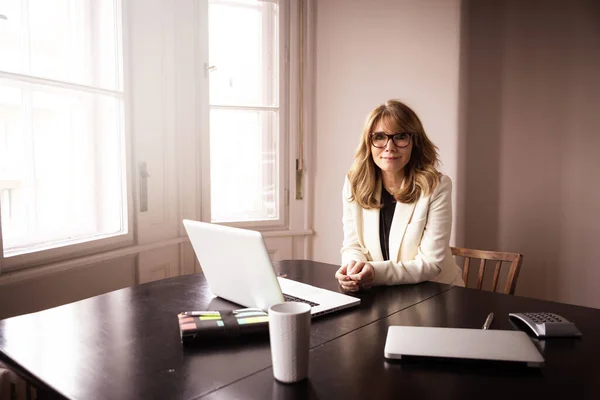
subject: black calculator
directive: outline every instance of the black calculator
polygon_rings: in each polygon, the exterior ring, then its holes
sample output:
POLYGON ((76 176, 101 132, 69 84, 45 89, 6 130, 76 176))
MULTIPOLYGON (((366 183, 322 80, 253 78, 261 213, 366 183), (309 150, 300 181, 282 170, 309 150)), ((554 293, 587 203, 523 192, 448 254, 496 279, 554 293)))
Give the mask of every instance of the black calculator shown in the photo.
POLYGON ((581 333, 574 324, 563 317, 557 314, 545 312, 526 312, 524 313, 509 313, 509 316, 519 327, 524 326, 532 332, 538 337, 581 337, 581 333))

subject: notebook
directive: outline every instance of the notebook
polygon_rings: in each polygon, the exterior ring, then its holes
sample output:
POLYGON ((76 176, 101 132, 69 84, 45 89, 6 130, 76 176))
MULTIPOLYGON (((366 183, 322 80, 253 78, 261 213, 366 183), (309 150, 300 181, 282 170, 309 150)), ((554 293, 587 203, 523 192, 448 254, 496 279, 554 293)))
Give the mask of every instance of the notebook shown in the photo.
MULTIPOLYGON (((272 305, 286 301, 297 301, 311 304, 311 315, 314 317, 360 304, 359 298, 328 290, 277 276, 260 232, 220 225, 183 219, 183 223, 201 267, 211 290, 215 295, 248 308, 259 308, 265 311, 272 305)), ((335 279, 332 274, 331 279, 335 279)))
POLYGON ((405 356, 437 357, 446 358, 499 361, 508 361, 525 363, 531 367, 542 367, 545 360, 527 334, 521 331, 470 329, 433 327, 402 326, 389 326, 384 352, 385 359, 400 359, 405 356))
POLYGON ((268 315, 265 311, 255 308, 245 308, 247 309, 211 311, 200 311, 182 312, 177 315, 178 319, 181 340, 183 344, 200 343, 200 344, 212 341, 221 341, 225 339, 230 339, 242 337, 248 337, 252 335, 259 335, 268 334, 268 315))

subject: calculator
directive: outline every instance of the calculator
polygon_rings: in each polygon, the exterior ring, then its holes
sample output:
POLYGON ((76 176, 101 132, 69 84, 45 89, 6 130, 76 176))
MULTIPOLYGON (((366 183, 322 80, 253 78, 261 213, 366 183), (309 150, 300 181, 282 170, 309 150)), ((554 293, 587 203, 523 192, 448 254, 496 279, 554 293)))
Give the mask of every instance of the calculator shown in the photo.
POLYGON ((581 337, 581 333, 574 324, 558 314, 543 312, 527 312, 523 313, 509 313, 509 317, 520 327, 525 327, 532 332, 538 337, 581 337))

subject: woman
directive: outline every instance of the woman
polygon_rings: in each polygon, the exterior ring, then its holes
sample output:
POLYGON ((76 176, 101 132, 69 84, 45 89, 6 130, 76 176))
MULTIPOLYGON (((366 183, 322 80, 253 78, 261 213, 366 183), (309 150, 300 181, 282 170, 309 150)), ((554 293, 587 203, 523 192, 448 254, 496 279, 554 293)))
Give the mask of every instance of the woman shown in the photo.
POLYGON ((436 168, 439 162, 437 148, 428 138, 419 119, 413 110, 399 101, 392 100, 374 109, 368 116, 354 163, 347 176, 343 191, 343 221, 344 239, 342 249, 342 265, 335 275, 344 291, 356 291, 376 285, 389 285, 415 283, 429 280, 444 283, 464 286, 460 268, 455 264, 449 245, 452 221, 452 209, 451 200, 452 186, 450 178, 441 174, 436 168))

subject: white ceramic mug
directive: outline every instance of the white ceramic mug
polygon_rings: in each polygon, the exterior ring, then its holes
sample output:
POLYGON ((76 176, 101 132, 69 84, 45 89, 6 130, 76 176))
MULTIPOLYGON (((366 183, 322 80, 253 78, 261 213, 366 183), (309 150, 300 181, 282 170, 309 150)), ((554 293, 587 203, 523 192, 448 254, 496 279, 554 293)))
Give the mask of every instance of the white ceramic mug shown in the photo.
POLYGON ((274 378, 281 382, 288 383, 297 382, 307 377, 308 373, 310 338, 311 314, 311 306, 305 303, 293 302, 287 302, 271 306, 268 311, 269 317, 269 329, 273 372, 274 378))

